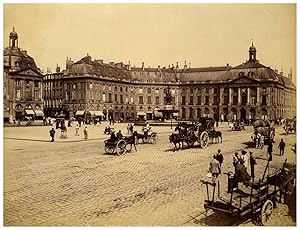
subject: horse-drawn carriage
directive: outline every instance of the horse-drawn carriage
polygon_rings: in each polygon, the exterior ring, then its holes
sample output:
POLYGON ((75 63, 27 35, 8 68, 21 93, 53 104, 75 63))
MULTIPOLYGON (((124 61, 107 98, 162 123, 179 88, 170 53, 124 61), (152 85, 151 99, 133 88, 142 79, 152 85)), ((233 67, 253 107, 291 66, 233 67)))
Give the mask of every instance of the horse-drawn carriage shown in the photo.
POLYGON ((104 131, 104 134, 109 135, 113 133, 114 132, 114 128, 108 127, 106 127, 104 131))
MULTIPOLYGON (((285 204, 287 199, 287 193, 292 185, 294 184, 295 176, 295 169, 291 169, 286 166, 286 160, 282 168, 265 177, 265 172, 262 178, 257 181, 246 181, 242 182, 246 185, 244 188, 239 188, 238 183, 234 177, 228 179, 228 187, 227 192, 220 193, 220 185, 219 181, 213 183, 209 181, 202 180, 202 183, 206 186, 207 198, 205 201, 204 207, 206 211, 209 209, 218 212, 224 213, 231 216, 234 221, 241 221, 246 217, 255 218, 259 217, 260 224, 266 225, 275 207, 276 209, 276 203, 281 201, 283 196, 285 204), (208 190, 212 187, 213 191, 208 190)), ((268 161, 265 171, 266 172, 269 165, 268 161)))
POLYGON ((118 156, 122 155, 127 152, 129 152, 132 150, 132 146, 133 144, 135 148, 135 138, 132 134, 132 136, 125 136, 120 139, 116 138, 111 138, 107 140, 104 141, 105 145, 105 152, 108 154, 117 154, 118 156))
POLYGON ((270 143, 268 142, 272 141, 272 143, 275 136, 275 128, 273 127, 271 127, 270 122, 267 120, 257 120, 253 123, 254 131, 254 132, 251 137, 252 139, 255 143, 255 147, 258 148, 263 148, 263 147, 265 143, 270 143))
POLYGON ((136 140, 136 144, 144 143, 148 143, 153 144, 157 142, 157 137, 158 139, 157 132, 153 132, 151 127, 143 127, 142 129, 143 133, 139 133, 136 131, 133 132, 134 137, 135 135, 136 140))
POLYGON ((245 130, 244 124, 241 122, 233 121, 235 122, 231 122, 229 125, 230 130, 233 131, 238 131, 245 130))
POLYGON ((217 138, 219 143, 219 138, 221 138, 221 143, 222 141, 222 134, 220 131, 216 131, 214 128, 214 120, 209 118, 202 118, 198 121, 200 122, 193 123, 179 122, 175 128, 175 132, 170 135, 169 138, 170 142, 174 144, 174 151, 178 149, 177 144, 181 145, 183 148, 183 142, 185 142, 189 147, 193 146, 195 142, 198 142, 201 148, 206 148, 211 137, 212 141, 216 138, 217 138))
POLYGON ((286 134, 287 135, 288 135, 293 132, 296 133, 296 116, 292 119, 285 119, 284 125, 283 128, 286 134))

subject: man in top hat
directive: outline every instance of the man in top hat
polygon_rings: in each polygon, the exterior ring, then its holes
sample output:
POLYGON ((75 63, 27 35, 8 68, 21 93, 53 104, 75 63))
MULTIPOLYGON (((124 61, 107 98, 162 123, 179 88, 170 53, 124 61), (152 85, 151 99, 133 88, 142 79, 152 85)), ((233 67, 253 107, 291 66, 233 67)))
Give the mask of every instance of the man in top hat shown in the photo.
POLYGON ((216 155, 216 160, 219 161, 220 165, 221 168, 224 159, 220 149, 218 149, 218 153, 216 155))

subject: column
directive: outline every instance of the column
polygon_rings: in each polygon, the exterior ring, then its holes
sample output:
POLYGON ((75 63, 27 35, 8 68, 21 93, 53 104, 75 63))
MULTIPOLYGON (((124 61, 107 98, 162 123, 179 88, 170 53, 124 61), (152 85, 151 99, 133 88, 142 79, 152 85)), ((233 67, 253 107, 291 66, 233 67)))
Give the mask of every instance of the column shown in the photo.
POLYGON ((224 94, 223 96, 224 92, 224 88, 220 88, 220 93, 219 98, 220 96, 219 101, 220 106, 224 104, 224 94))
POLYGON ((229 104, 232 104, 232 88, 229 88, 229 104))
POLYGON ((257 87, 257 104, 261 103, 260 102, 260 89, 261 88, 257 87))
POLYGON ((238 88, 238 104, 241 104, 241 90, 242 89, 238 88))
POLYGON ((251 103, 250 100, 250 90, 252 89, 248 88, 247 89, 247 103, 250 104, 251 103))

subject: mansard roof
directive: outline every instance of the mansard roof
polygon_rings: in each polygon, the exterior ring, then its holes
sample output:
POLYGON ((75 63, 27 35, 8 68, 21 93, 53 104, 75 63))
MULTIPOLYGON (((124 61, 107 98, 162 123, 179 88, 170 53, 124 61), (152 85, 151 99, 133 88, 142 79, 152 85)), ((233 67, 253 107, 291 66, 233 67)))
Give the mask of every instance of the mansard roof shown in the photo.
POLYGON ((21 70, 30 67, 35 70, 40 72, 40 71, 37 67, 35 62, 33 58, 27 54, 27 51, 23 50, 19 49, 21 48, 14 47, 14 48, 9 47, 4 49, 4 65, 8 67, 14 67, 14 69, 21 70), (8 60, 9 56, 14 57, 12 60, 15 62, 10 64, 8 60), (16 67, 16 63, 17 61, 17 65, 16 67))
POLYGON ((244 76, 247 76, 258 82, 267 81, 273 81, 288 86, 295 87, 290 79, 280 75, 270 68, 263 65, 256 61, 249 61, 235 67, 227 66, 192 68, 179 69, 173 68, 138 68, 134 67, 130 69, 120 67, 119 65, 103 63, 103 61, 95 60, 93 61, 90 56, 87 56, 72 64, 70 68, 66 70, 65 75, 66 78, 71 77, 84 77, 88 76, 99 77, 106 77, 118 80, 125 80, 135 82, 148 82, 167 83, 171 82, 173 83, 177 82, 186 83, 227 83, 238 78, 242 72, 244 76))

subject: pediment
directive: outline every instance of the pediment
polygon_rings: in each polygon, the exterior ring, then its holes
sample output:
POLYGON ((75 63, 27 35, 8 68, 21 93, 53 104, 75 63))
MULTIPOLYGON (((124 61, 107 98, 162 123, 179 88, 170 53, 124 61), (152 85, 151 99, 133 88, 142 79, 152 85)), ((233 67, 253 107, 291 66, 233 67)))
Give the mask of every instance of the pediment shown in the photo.
POLYGON ((245 84, 250 83, 256 83, 257 81, 253 79, 246 76, 240 76, 237 78, 232 80, 231 83, 243 84, 247 83, 245 84))

